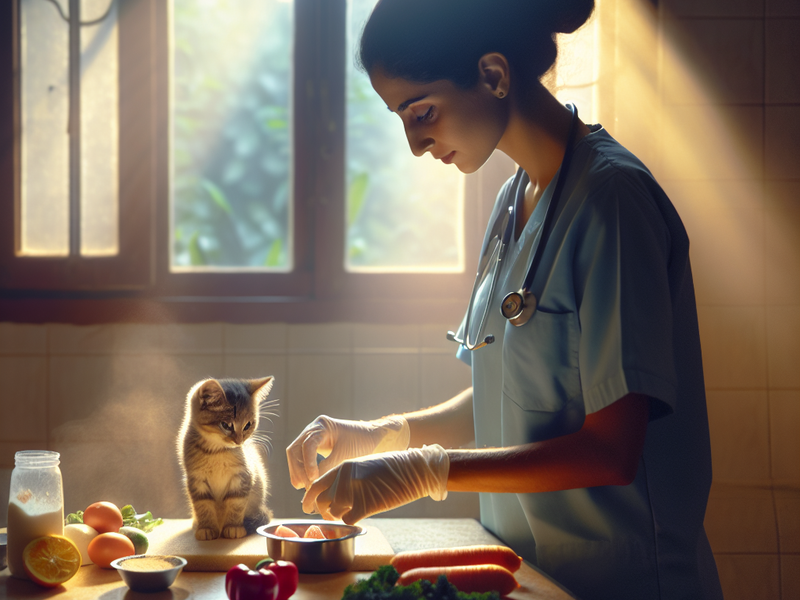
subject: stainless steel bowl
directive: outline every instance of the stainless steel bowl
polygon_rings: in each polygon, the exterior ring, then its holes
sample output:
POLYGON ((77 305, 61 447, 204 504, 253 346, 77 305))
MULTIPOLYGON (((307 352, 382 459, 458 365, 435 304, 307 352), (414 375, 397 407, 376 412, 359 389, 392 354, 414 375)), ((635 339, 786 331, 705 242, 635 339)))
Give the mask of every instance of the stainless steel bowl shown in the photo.
POLYGON ((152 555, 134 555, 118 559, 111 562, 111 566, 117 570, 123 580, 131 590, 138 592, 156 592, 165 590, 172 585, 187 563, 186 559, 176 556, 152 555), (172 566, 153 570, 132 570, 125 567, 124 562, 138 559, 162 559, 172 566))
POLYGON ((299 520, 265 525, 258 528, 257 532, 266 538, 267 553, 273 560, 285 560, 294 563, 300 573, 330 573, 344 571, 349 569, 355 557, 355 538, 366 533, 362 527, 316 520, 299 520), (311 525, 318 525, 327 539, 314 539, 302 537, 311 525), (295 531, 301 537, 289 538, 278 536, 274 532, 281 525, 295 531))

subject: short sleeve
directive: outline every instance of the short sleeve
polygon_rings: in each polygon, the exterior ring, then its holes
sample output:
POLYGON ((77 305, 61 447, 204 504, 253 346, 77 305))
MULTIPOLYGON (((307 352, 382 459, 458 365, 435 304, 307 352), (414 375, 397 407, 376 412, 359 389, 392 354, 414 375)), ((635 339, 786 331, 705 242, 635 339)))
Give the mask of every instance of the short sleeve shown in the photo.
POLYGON ((673 354, 673 318, 669 279, 670 234, 663 218, 647 187, 627 173, 620 172, 605 182, 601 188, 593 191, 590 201, 585 202, 577 223, 579 228, 574 257, 574 286, 580 326, 579 357, 580 375, 586 413, 596 412, 629 393, 642 393, 656 400, 651 405, 651 419, 673 412, 676 396, 676 378, 673 354))

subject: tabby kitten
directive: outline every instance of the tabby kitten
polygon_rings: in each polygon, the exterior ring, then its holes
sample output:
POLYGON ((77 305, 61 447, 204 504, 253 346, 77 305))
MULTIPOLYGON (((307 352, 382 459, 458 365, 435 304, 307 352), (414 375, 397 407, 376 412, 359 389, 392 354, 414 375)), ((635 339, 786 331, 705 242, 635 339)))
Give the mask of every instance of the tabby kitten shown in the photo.
POLYGON ((272 407, 277 402, 265 400, 275 380, 272 376, 254 380, 234 379, 207 379, 196 384, 188 393, 184 419, 178 438, 178 454, 184 477, 184 485, 192 508, 195 537, 199 540, 210 540, 218 538, 240 538, 255 531, 257 527, 270 521, 272 514, 267 506, 268 476, 260 448, 270 442, 264 433, 256 433, 261 409, 272 407))

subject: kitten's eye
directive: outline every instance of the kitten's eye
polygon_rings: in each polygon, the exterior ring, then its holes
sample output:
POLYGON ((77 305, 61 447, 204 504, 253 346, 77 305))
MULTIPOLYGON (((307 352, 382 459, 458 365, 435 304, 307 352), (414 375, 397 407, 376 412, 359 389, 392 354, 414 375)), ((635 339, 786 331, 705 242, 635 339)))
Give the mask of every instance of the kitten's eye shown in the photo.
POLYGON ((221 422, 221 424, 220 424, 223 429, 227 431, 231 431, 233 430, 233 426, 231 423, 221 422))
POLYGON ((251 424, 252 423, 248 422, 243 429, 244 431, 248 430, 251 426, 251 424))

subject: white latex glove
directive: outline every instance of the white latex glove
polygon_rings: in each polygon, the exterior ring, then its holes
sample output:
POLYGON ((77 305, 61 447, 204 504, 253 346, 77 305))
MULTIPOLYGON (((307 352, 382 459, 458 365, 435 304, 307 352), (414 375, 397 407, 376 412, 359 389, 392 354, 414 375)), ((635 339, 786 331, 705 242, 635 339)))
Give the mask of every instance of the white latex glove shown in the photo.
POLYGON ((358 421, 340 420, 323 415, 318 417, 302 431, 286 450, 291 483, 296 489, 306 488, 321 475, 326 473, 346 460, 380 452, 408 449, 410 437, 409 425, 403 416, 392 416, 370 421, 358 421), (317 458, 318 453, 326 458, 318 464, 317 458))
POLYGON ((446 499, 449 468, 449 456, 439 444, 400 451, 388 452, 348 460, 313 482, 303 497, 303 510, 307 513, 318 513, 326 520, 341 520, 348 524, 352 524, 366 517, 401 506, 426 496, 439 501, 446 499))

